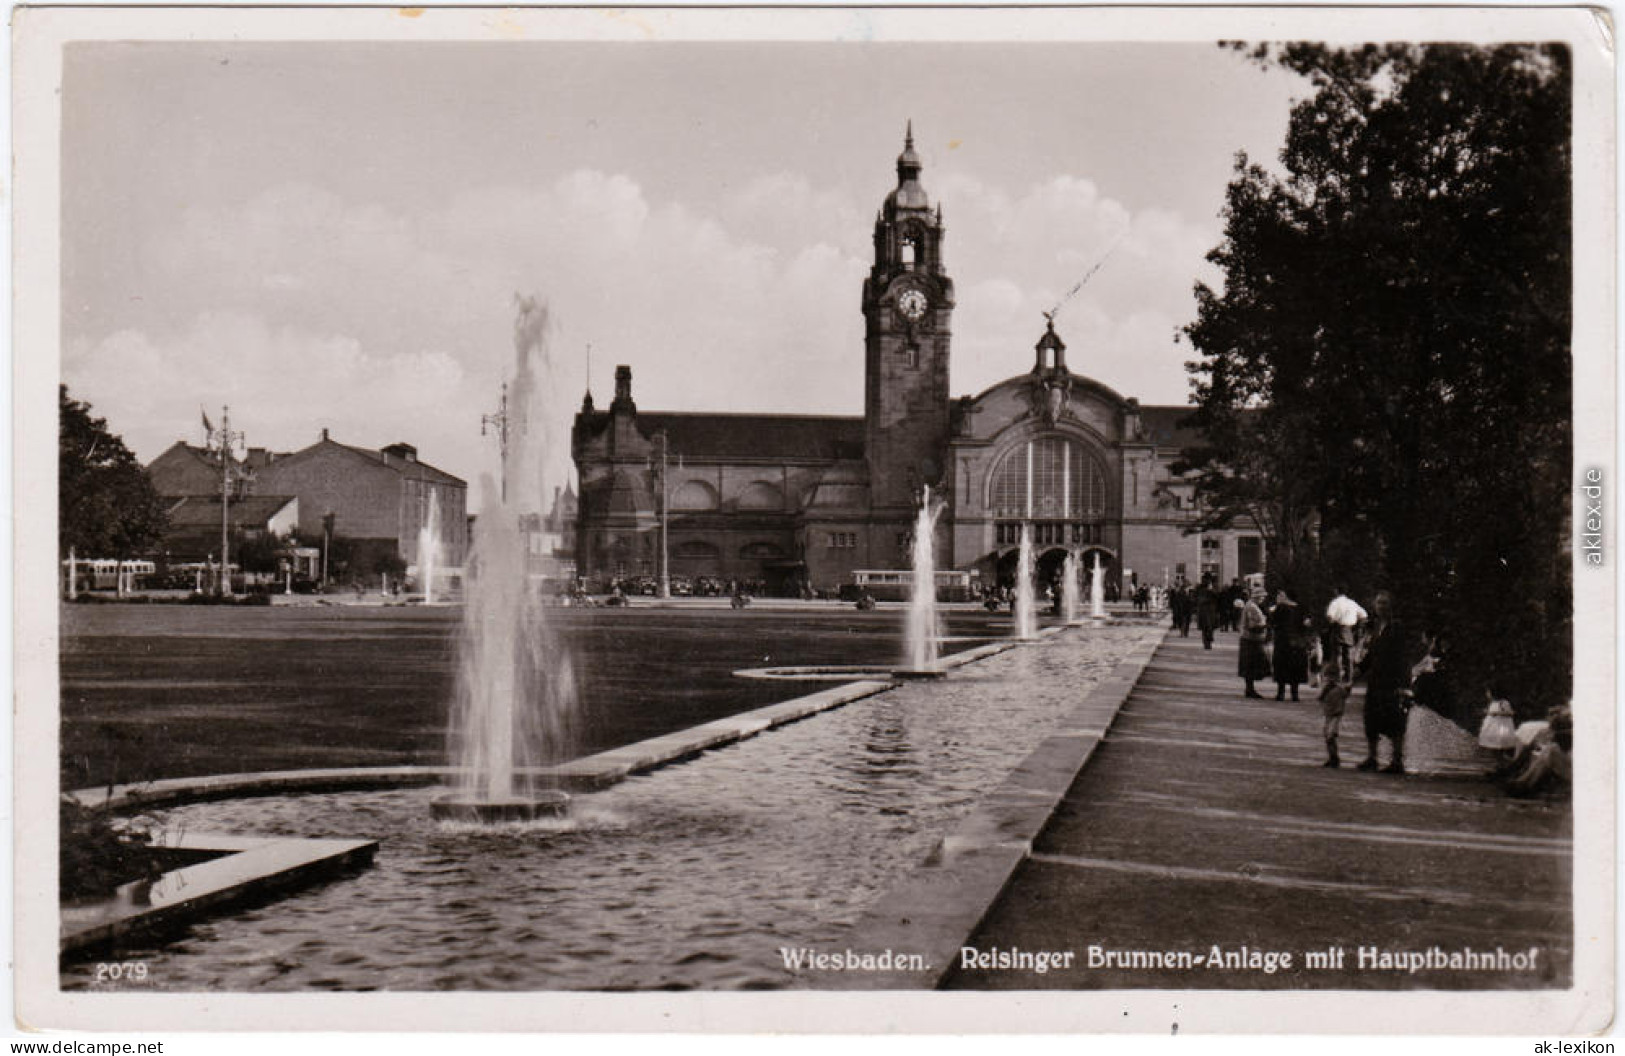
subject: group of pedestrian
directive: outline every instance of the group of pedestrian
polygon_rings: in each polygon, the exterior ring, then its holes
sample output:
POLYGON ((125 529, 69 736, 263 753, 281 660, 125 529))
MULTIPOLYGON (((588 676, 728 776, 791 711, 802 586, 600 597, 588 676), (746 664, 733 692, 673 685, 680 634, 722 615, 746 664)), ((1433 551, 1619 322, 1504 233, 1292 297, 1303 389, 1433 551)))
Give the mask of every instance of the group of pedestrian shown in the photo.
POLYGON ((1276 684, 1276 701, 1299 700, 1300 687, 1309 680, 1308 659, 1312 630, 1311 622, 1286 588, 1280 588, 1267 612, 1263 606, 1264 592, 1260 589, 1243 598, 1239 612, 1240 645, 1238 651, 1238 675, 1244 679, 1246 697, 1262 700, 1254 685, 1259 680, 1272 677, 1276 684))
POLYGON ((1206 649, 1212 649, 1217 631, 1240 631, 1249 594, 1248 589, 1240 577, 1224 588, 1216 587, 1212 576, 1205 576, 1195 588, 1181 579, 1167 593, 1167 603, 1174 626, 1183 637, 1188 637, 1193 621, 1199 629, 1206 649))
MULTIPOLYGON (((1356 683, 1364 682, 1362 724, 1367 751, 1355 770, 1405 775, 1406 734, 1411 710, 1417 703, 1443 715, 1453 713, 1449 678, 1445 676, 1446 638, 1437 628, 1415 634, 1398 619, 1393 593, 1383 589, 1372 596, 1367 610, 1338 585, 1320 620, 1298 603, 1288 587, 1276 590, 1271 601, 1260 587, 1227 605, 1232 588, 1217 589, 1209 576, 1195 588, 1179 583, 1168 596, 1174 627, 1186 637, 1193 621, 1200 628, 1205 648, 1212 649, 1215 632, 1229 627, 1228 613, 1234 611, 1238 628, 1237 675, 1243 680, 1245 698, 1264 699, 1256 684, 1267 677, 1276 681, 1276 701, 1299 700, 1302 685, 1319 689, 1326 768, 1340 768, 1339 739, 1341 721, 1356 683), (1391 746, 1384 766, 1382 741, 1391 746)), ((1566 737, 1569 730, 1560 723, 1526 723, 1515 730, 1512 707, 1492 692, 1479 743, 1511 755, 1525 732, 1556 728, 1566 737)), ((1561 767, 1554 763, 1547 769, 1561 775, 1561 767)))
MULTIPOLYGON (((1385 773, 1404 774, 1404 741, 1410 706, 1419 695, 1442 692, 1444 683, 1437 672, 1442 646, 1437 636, 1428 636, 1421 660, 1414 660, 1413 646, 1393 614, 1393 598, 1386 590, 1373 597, 1369 613, 1339 588, 1328 606, 1322 631, 1316 634, 1315 621, 1283 586, 1269 603, 1262 588, 1248 591, 1233 605, 1240 634, 1236 670, 1244 685, 1244 697, 1263 700, 1256 683, 1270 677, 1276 682, 1276 701, 1298 701, 1303 684, 1319 685, 1323 720, 1322 733, 1327 749, 1326 767, 1339 768, 1338 738, 1342 716, 1355 681, 1363 679, 1366 685, 1363 714, 1368 753, 1356 768, 1367 771, 1379 770, 1379 747, 1385 738, 1393 747, 1385 773)), ((1205 648, 1211 648, 1214 630, 1225 628, 1225 591, 1215 590, 1208 578, 1193 591, 1174 592, 1174 622, 1184 635, 1193 616, 1201 629, 1205 648)))

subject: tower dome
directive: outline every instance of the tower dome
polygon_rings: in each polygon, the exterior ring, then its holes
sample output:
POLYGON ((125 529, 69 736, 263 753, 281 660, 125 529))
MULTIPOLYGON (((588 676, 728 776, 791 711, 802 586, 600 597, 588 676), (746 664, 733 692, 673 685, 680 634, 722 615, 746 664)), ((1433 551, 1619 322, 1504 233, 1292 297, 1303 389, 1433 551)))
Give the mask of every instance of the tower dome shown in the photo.
POLYGON ((927 211, 931 208, 927 193, 918 181, 922 166, 919 156, 915 151, 912 136, 912 124, 910 119, 907 126, 904 148, 897 160, 898 186, 886 198, 886 209, 889 215, 895 215, 898 210, 914 210, 927 211))

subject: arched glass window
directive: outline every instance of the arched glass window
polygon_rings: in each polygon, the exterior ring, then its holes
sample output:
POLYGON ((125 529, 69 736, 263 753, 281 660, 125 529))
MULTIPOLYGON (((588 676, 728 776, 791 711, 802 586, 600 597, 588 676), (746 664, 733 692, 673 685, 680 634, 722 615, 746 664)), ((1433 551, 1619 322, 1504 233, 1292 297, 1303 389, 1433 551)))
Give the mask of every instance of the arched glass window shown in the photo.
POLYGON ((683 483, 674 493, 672 499, 673 508, 679 510, 710 510, 718 508, 719 504, 716 490, 706 482, 697 480, 690 480, 683 483))
POLYGON ((740 509, 772 510, 782 509, 784 505, 784 497, 782 492, 775 484, 758 481, 750 484, 740 493, 737 504, 740 509))
POLYGON ((1059 436, 1050 436, 1031 440, 1012 449, 994 470, 990 500, 993 514, 999 517, 1026 519, 1083 519, 1103 516, 1106 512, 1107 491, 1105 474, 1097 461, 1080 442, 1059 436))

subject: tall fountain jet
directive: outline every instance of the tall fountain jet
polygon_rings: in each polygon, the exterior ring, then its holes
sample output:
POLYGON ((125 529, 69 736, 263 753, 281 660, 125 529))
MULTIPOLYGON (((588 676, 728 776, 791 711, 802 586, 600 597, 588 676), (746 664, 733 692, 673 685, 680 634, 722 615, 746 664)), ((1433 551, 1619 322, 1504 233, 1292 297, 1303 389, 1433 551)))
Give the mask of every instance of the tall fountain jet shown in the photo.
POLYGON ((935 525, 942 508, 941 502, 933 502, 929 485, 924 488, 921 506, 916 518, 912 548, 912 585, 906 625, 904 666, 895 672, 898 676, 913 678, 941 677, 944 673, 936 662, 940 633, 936 593, 934 546, 935 525))
POLYGON ((500 429, 502 474, 500 487, 488 474, 482 479, 483 505, 476 521, 464 578, 464 604, 457 693, 452 712, 449 751, 460 776, 455 791, 432 802, 432 813, 438 819, 480 822, 526 820, 565 813, 569 799, 562 791, 539 785, 536 769, 566 758, 572 742, 577 698, 570 659, 547 620, 541 596, 529 578, 527 538, 521 528, 522 514, 540 512, 553 467, 548 424, 564 416, 549 416, 545 395, 565 390, 554 380, 546 346, 547 310, 532 299, 521 297, 515 329, 516 369, 500 429))
POLYGON ((1036 637, 1036 623, 1031 525, 1024 522, 1021 529, 1016 591, 1015 627, 1016 637, 1021 640, 1029 640, 1036 637))
POLYGON ((430 605, 435 603, 434 591, 440 544, 440 504, 431 496, 425 525, 419 530, 418 567, 425 604, 430 605))
POLYGON ((1106 618, 1106 611, 1104 605, 1104 565, 1101 556, 1097 551, 1094 557, 1092 573, 1090 596, 1091 600, 1091 620, 1097 622, 1103 622, 1106 618))
POLYGON ((1068 624, 1079 623, 1080 587, 1080 563, 1076 551, 1068 551, 1063 568, 1062 597, 1064 618, 1068 624))

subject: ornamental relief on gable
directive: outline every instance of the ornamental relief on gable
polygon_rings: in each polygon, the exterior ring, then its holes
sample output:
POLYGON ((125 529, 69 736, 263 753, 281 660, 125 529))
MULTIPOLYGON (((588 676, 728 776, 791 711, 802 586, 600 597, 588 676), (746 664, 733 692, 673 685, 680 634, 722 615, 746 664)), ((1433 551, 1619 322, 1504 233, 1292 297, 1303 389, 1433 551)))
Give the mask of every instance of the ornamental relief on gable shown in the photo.
POLYGON ((1029 414, 1042 420, 1051 427, 1068 415, 1073 379, 1069 373, 1058 371, 1035 376, 1028 393, 1031 406, 1029 414))

